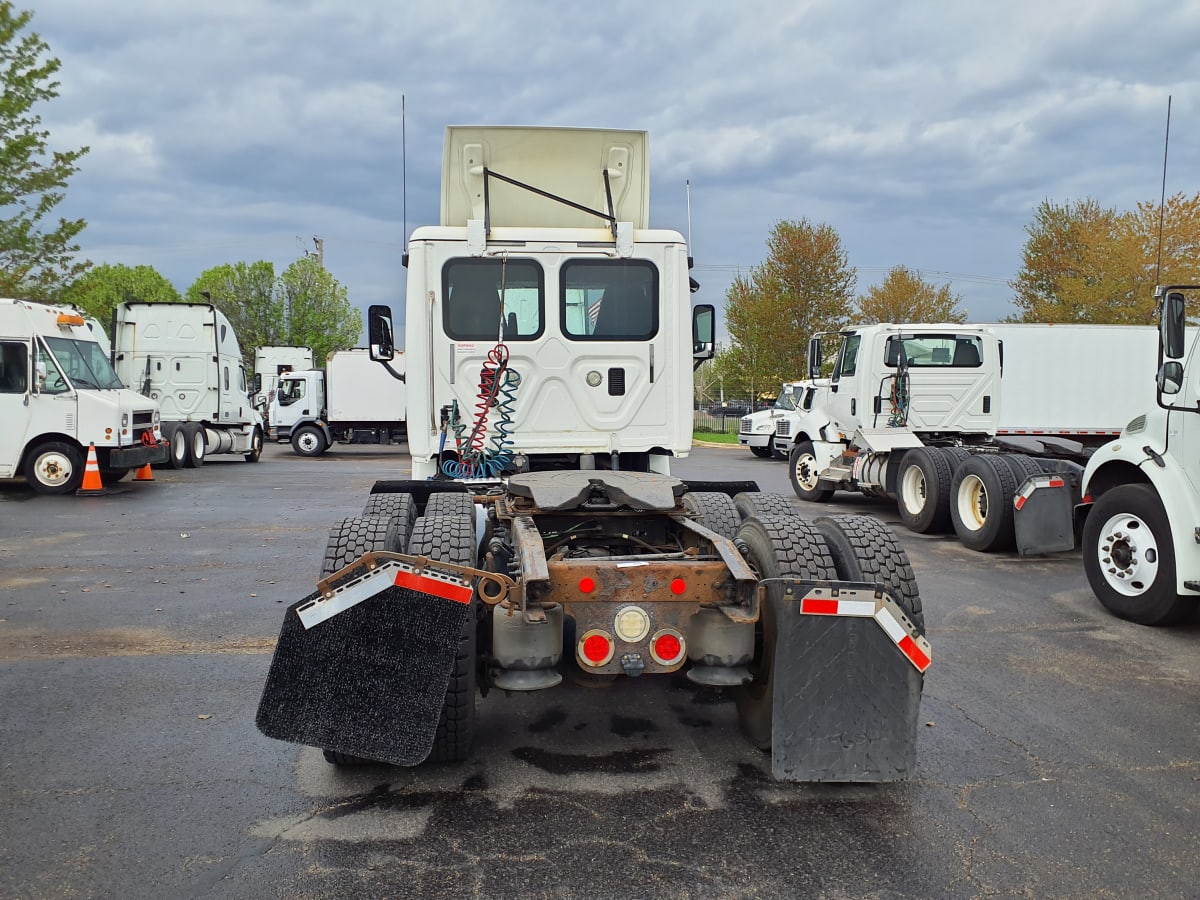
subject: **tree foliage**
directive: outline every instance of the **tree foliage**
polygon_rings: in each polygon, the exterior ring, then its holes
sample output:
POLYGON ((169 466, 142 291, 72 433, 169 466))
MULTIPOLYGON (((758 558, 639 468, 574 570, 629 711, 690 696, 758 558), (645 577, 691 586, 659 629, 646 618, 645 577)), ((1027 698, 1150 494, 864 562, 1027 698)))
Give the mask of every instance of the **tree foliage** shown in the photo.
POLYGON ((967 321, 967 313, 960 308, 961 297, 953 295, 948 284, 937 286, 925 280, 919 273, 900 265, 892 268, 880 285, 873 286, 858 300, 858 318, 865 323, 889 322, 896 323, 962 323, 967 321))
POLYGON ((73 242, 86 225, 85 219, 59 219, 55 225, 49 217, 65 196, 66 181, 77 171, 76 163, 90 148, 49 152, 49 134, 35 110, 37 104, 58 97, 60 83, 53 78, 60 68, 60 60, 47 56, 49 48, 36 32, 23 33, 34 15, 29 11, 17 11, 11 2, 0 0, 0 78, 4 79, 0 100, 0 296, 17 296, 43 300, 56 298, 61 288, 87 269, 90 263, 76 259, 79 246, 73 242))
POLYGON ((106 325, 116 305, 127 301, 150 302, 181 302, 181 296, 171 283, 151 266, 141 265, 132 267, 120 264, 113 265, 105 264, 91 269, 62 290, 60 298, 63 302, 74 304, 106 325))
POLYGON ((831 226, 802 220, 776 222, 767 241, 768 257, 745 276, 737 276, 726 293, 726 324, 734 344, 729 350, 730 365, 745 375, 749 392, 753 394, 805 374, 807 341, 813 333, 838 329, 850 320, 857 277, 838 234, 831 226))
POLYGON ((252 368, 255 348, 273 345, 309 346, 316 360, 323 361, 329 352, 355 346, 361 332, 361 315, 349 302, 346 289, 310 256, 292 262, 277 278, 272 263, 264 261, 220 265, 206 270, 186 292, 188 302, 210 302, 226 315, 238 336, 248 368, 252 368))
POLYGON ((1159 271, 1159 204, 1141 202, 1135 210, 1122 212, 1104 207, 1092 198, 1060 204, 1045 200, 1036 208, 1023 250, 1021 270, 1012 285, 1019 314, 1013 319, 1028 322, 1080 322, 1122 324, 1153 324, 1155 317, 1154 287, 1158 284, 1191 283, 1200 273, 1200 194, 1190 197, 1177 193, 1164 204, 1161 249, 1162 267, 1159 271))

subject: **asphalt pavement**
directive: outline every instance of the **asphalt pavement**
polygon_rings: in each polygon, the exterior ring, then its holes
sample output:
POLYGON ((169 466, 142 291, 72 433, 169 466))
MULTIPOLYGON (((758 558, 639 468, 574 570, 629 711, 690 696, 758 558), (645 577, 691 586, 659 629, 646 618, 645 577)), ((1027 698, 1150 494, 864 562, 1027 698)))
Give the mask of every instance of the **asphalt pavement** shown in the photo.
MULTIPOLYGON (((403 447, 341 446, 314 460, 271 444, 258 464, 215 457, 199 470, 156 470, 154 482, 124 482, 104 497, 40 497, 18 484, 0 485, 0 898, 644 897, 1200 897, 1200 624, 1153 630, 1112 619, 1090 595, 1077 552, 1035 559, 972 553, 947 536, 910 535, 887 502, 842 496, 818 507, 794 501, 803 515, 873 514, 895 529, 918 577, 934 659, 923 692, 916 777, 892 785, 805 785, 772 782, 769 759, 742 740, 731 701, 672 678, 622 679, 603 689, 573 683, 525 696, 493 692, 480 701, 477 754, 460 765, 335 769, 317 751, 264 738, 252 721, 285 607, 313 589, 331 522, 359 513, 373 481, 408 474, 403 447)), ((683 478, 757 480, 761 488, 790 494, 785 463, 756 459, 746 449, 701 447, 675 468, 683 478)))

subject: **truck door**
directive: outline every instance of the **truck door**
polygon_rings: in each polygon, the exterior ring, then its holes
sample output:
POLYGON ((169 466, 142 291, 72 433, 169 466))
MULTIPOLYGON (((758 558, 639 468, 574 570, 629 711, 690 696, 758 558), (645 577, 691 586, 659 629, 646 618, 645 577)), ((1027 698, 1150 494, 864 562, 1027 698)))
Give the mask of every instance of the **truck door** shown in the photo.
POLYGON ((0 430, 0 476, 7 477, 15 473, 20 457, 28 438, 32 413, 29 387, 31 380, 28 342, 14 340, 0 340, 0 421, 5 424, 0 430))
POLYGON ((857 375, 858 362, 862 340, 862 334, 850 334, 844 336, 836 361, 830 384, 828 406, 830 418, 837 423, 848 436, 852 436, 860 420, 860 411, 857 407, 858 380, 857 375))

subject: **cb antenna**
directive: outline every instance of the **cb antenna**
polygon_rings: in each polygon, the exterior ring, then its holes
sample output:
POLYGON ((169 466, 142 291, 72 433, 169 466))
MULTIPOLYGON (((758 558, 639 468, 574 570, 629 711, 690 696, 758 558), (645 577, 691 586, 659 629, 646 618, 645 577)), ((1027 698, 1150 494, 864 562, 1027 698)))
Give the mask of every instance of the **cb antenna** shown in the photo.
POLYGON ((407 249, 407 200, 406 177, 406 96, 402 94, 402 230, 402 246, 407 249))
POLYGON ((1169 133, 1171 106, 1171 98, 1169 94, 1166 124, 1166 134, 1164 142, 1164 155, 1162 185, 1160 197, 1160 209, 1155 283, 1156 287, 1161 284, 1161 272, 1163 245, 1163 237, 1165 210, 1165 190, 1167 167, 1167 156, 1169 144, 1169 133))

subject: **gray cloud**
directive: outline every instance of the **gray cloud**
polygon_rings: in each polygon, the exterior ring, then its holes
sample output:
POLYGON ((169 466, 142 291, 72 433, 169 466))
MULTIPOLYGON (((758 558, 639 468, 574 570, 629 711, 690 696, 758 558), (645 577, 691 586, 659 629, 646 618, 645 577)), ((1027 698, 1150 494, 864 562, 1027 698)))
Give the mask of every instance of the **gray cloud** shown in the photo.
POLYGON ((264 258, 281 268, 323 236, 327 265, 360 306, 403 296, 402 124, 407 133, 407 229, 437 220, 443 130, 447 124, 542 124, 648 129, 653 173, 652 222, 684 231, 690 180, 694 247, 703 298, 719 302, 732 275, 759 262, 772 223, 804 216, 838 228, 864 289, 901 263, 951 281, 976 321, 1005 315, 1026 226, 1038 201, 1089 196, 1121 208, 1157 198, 1167 94, 1175 96, 1169 190, 1200 190, 1187 179, 1197 162, 1200 2, 1017 1, 1002 5, 865 2, 638 3, 444 2, 439 4, 216 2, 199 7, 176 2, 87 3, 41 0, 33 23, 62 61, 62 96, 41 111, 56 145, 93 147, 70 189, 67 213, 88 218, 82 249, 93 261, 153 264, 182 289, 211 264, 264 258))

